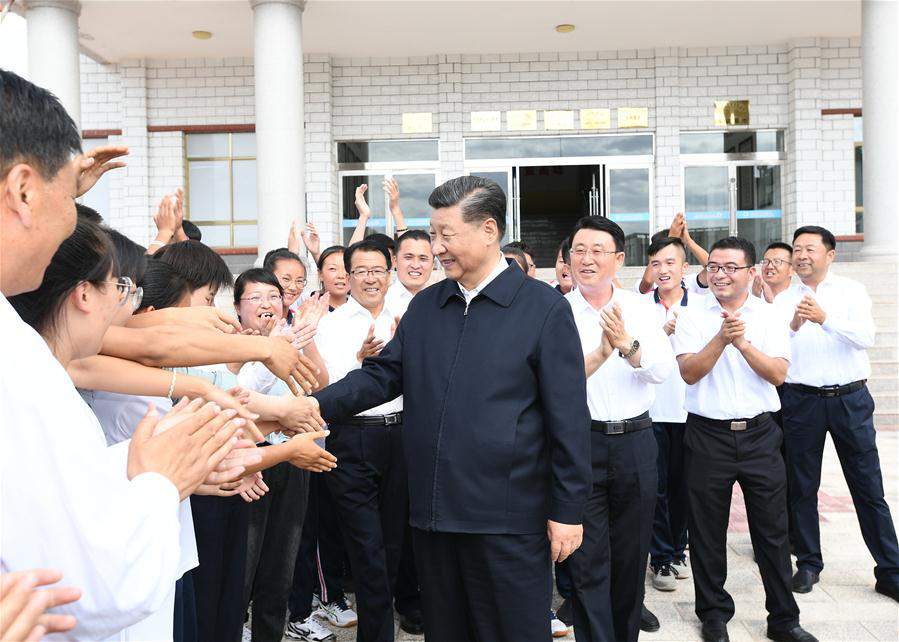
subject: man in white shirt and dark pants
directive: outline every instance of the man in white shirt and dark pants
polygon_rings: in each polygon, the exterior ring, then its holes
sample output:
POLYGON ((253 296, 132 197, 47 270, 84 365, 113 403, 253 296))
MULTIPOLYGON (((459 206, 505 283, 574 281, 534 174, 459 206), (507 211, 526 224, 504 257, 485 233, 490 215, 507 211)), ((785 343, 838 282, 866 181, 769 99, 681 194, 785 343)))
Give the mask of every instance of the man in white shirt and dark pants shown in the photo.
POLYGON ((614 275, 624 262, 625 235, 618 225, 607 218, 587 217, 578 221, 570 240, 573 278, 578 287, 565 296, 572 308, 584 354, 588 406, 591 414, 591 442, 593 485, 584 516, 584 542, 571 556, 570 566, 574 585, 573 611, 575 635, 578 642, 620 641, 635 642, 639 635, 645 571, 656 501, 656 443, 648 411, 653 402, 655 386, 665 380, 674 371, 673 351, 649 303, 640 294, 613 287, 614 275))
POLYGON ((885 500, 873 420, 874 402, 866 386, 870 366, 866 350, 874 345, 875 331, 871 301, 861 283, 829 273, 829 268, 835 257, 835 239, 832 233, 818 225, 798 228, 794 233, 793 266, 802 283, 793 286, 776 301, 791 310, 792 358, 783 393, 783 418, 797 561, 797 571, 793 579, 793 590, 802 593, 811 591, 823 567, 817 506, 825 437, 829 431, 842 466, 865 542, 875 561, 876 591, 899 601, 899 547, 889 507, 885 500))
MULTIPOLYGON (((391 642, 394 638, 393 591, 401 555, 408 512, 407 474, 402 443, 402 396, 365 411, 331 426, 328 446, 338 459, 340 471, 332 471, 327 478, 340 518, 356 585, 358 620, 357 642, 391 642)), ((390 256, 387 249, 374 240, 364 240, 350 246, 344 253, 345 266, 350 278, 350 296, 345 304, 321 320, 314 340, 326 364, 330 381, 336 382, 360 366, 366 357, 377 355, 394 334, 397 318, 384 303, 390 276, 390 256)))
POLYGON ((688 308, 677 321, 675 344, 681 374, 688 385, 685 404, 688 415, 685 440, 691 558, 696 596, 696 614, 702 622, 703 641, 727 642, 726 624, 734 615, 734 601, 724 588, 727 571, 727 532, 733 485, 738 481, 743 492, 753 548, 765 590, 769 639, 787 642, 813 642, 815 638, 799 626, 799 611, 790 589, 790 557, 787 528, 786 473, 781 453, 782 433, 770 414, 781 407, 775 386, 783 382, 790 360, 789 336, 781 313, 749 292, 755 273, 755 249, 748 240, 731 236, 714 243, 707 266, 711 294, 688 308))

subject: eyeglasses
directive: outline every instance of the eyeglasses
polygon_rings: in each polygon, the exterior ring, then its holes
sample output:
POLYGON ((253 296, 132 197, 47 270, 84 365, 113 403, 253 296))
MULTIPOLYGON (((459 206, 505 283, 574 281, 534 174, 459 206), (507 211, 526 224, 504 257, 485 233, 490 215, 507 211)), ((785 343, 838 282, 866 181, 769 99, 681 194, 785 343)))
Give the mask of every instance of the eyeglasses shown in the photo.
POLYGON ((374 268, 370 269, 358 268, 351 271, 352 276, 357 279, 363 279, 370 275, 376 278, 384 278, 388 274, 388 270, 384 268, 374 268))
POLYGON ((282 302, 282 296, 278 294, 272 294, 266 297, 257 294, 239 299, 242 301, 250 301, 253 305, 258 306, 263 304, 263 302, 267 302, 274 306, 276 304, 282 302))
POLYGON ((753 266, 739 266, 731 264, 721 265, 714 263, 710 263, 706 265, 707 272, 715 274, 714 273, 721 271, 726 274, 731 275, 735 273, 739 270, 749 269, 753 266))
POLYGON ((119 295, 119 306, 124 306, 126 302, 130 300, 132 311, 138 309, 142 300, 143 294, 143 289, 139 287, 134 288, 134 284, 129 277, 120 277, 116 280, 108 280, 103 282, 115 285, 119 295))
POLYGON ((619 253, 616 251, 607 251, 601 248, 588 249, 582 248, 578 248, 571 251, 571 254, 580 258, 584 258, 589 253, 593 259, 597 259, 605 255, 613 255, 619 253))
POLYGON ((284 285, 287 286, 293 283, 298 286, 303 287, 307 283, 307 279, 303 277, 293 280, 283 277, 278 280, 284 285))
POLYGON ((760 264, 764 267, 771 265, 775 267, 779 268, 785 265, 792 265, 791 261, 783 259, 763 259, 760 264))

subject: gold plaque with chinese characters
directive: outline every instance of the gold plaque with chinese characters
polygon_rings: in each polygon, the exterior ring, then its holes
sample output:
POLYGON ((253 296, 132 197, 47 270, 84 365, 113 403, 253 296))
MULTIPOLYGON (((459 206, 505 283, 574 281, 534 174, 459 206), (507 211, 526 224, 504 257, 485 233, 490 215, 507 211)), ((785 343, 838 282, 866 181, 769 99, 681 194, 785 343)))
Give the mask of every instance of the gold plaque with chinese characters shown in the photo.
POLYGON ((501 111, 479 111, 477 112, 471 112, 470 116, 471 130, 479 132, 490 131, 501 131, 501 111))
POLYGON ((580 128, 589 130, 600 129, 609 129, 611 126, 611 110, 607 108, 589 108, 580 110, 580 128))
POLYGON ((639 108, 621 107, 617 109, 617 122, 618 128, 641 128, 648 127, 648 108, 643 107, 639 108))
POLYGON ((506 127, 508 131, 525 130, 536 130, 537 124, 537 114, 536 110, 515 110, 506 112, 506 127))
POLYGON ((402 132, 405 134, 412 134, 431 133, 433 130, 433 118, 431 112, 412 112, 412 113, 402 113, 402 132))
POLYGON ((750 125, 750 101, 746 100, 731 100, 729 101, 715 101, 714 116, 714 126, 727 126, 750 125))
POLYGON ((574 112, 566 110, 546 110, 544 113, 544 130, 569 130, 574 129, 574 112))

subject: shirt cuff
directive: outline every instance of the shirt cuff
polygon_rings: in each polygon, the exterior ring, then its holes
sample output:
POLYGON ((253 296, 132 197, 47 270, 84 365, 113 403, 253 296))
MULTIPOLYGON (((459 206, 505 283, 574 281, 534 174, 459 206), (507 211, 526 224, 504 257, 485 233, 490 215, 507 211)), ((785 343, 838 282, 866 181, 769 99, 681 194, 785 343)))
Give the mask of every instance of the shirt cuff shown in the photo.
POLYGON ((156 472, 146 472, 138 475, 130 481, 148 501, 154 501, 160 504, 170 504, 172 512, 177 513, 181 501, 179 492, 176 486, 166 477, 156 472))

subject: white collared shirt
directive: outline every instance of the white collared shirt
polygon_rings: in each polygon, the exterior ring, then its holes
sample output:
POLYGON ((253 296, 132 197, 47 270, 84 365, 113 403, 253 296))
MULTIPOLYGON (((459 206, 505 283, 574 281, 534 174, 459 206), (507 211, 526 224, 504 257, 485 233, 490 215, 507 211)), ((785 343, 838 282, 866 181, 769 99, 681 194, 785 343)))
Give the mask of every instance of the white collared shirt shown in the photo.
POLYGON ((457 283, 466 303, 466 306, 470 304, 472 300, 503 272, 509 267, 509 264, 504 256, 500 252, 498 262, 494 268, 480 283, 470 290, 465 288, 459 281, 457 283))
MULTIPOLYGON (((587 380, 587 400, 592 420, 599 421, 616 421, 636 417, 648 411, 653 403, 656 385, 666 380, 676 368, 673 352, 670 344, 661 326, 656 323, 656 313, 642 295, 618 288, 613 288, 613 295, 606 307, 616 303, 620 306, 624 325, 630 335, 641 343, 641 366, 635 369, 614 350, 606 360, 587 380)), ((600 311, 596 310, 584 297, 580 290, 574 290, 565 296, 571 306, 585 356, 599 347, 603 334, 600 311)))
MULTIPOLYGON (((687 418, 687 412, 684 407, 686 388, 686 384, 680 375, 679 368, 675 367, 671 375, 655 388, 655 399, 649 414, 654 422, 667 423, 685 423, 687 418)), ((690 302, 701 299, 706 295, 697 293, 681 288, 682 296, 678 303, 666 309, 660 299, 657 303, 655 289, 644 295, 652 305, 656 315, 656 323, 663 328, 668 321, 679 316, 690 302)), ((673 332, 668 338, 673 350, 675 346, 675 336, 673 332)))
MULTIPOLYGON (((711 371, 696 383, 686 387, 685 408, 688 412, 708 418, 721 420, 751 418, 765 412, 776 412, 781 407, 775 386, 762 378, 753 370, 736 347, 728 344, 711 371)), ((768 356, 790 360, 790 347, 788 327, 784 325, 782 316, 775 307, 750 294, 739 312, 745 324, 745 338, 756 348, 768 356)), ((714 295, 710 295, 693 301, 679 315, 675 333, 675 351, 677 355, 699 353, 721 329, 723 310, 714 295)))
POLYGON ((6 299, 0 294, 0 400, 3 445, 0 451, 0 511, 3 527, 0 538, 0 571, 5 572, 37 568, 55 568, 63 572, 63 584, 82 588, 82 596, 77 602, 55 608, 53 612, 75 615, 78 625, 69 633, 46 636, 50 639, 88 640, 123 639, 119 632, 161 609, 172 593, 180 562, 179 492, 169 480, 156 473, 145 473, 127 480, 128 440, 108 449, 102 428, 41 336, 20 319, 6 299))
POLYGON ((786 382, 818 387, 847 384, 870 377, 871 369, 866 349, 872 347, 875 341, 875 325, 872 313, 872 303, 863 284, 848 278, 829 273, 815 290, 801 283, 795 283, 775 300, 775 305, 783 306, 783 314, 788 322, 792 319, 795 308, 806 294, 812 296, 826 313, 825 322, 820 325, 807 320, 795 334, 791 332, 792 356, 786 382))
MULTIPOLYGON (((320 320, 314 341, 324 361, 331 384, 345 377, 351 371, 361 367, 361 363, 357 360, 356 356, 367 336, 371 325, 375 326, 374 336, 385 344, 392 339, 391 330, 397 314, 385 304, 377 318, 373 319, 371 313, 350 296, 345 304, 325 316, 320 320)), ((358 415, 376 416, 395 413, 403 411, 402 396, 393 400, 362 412, 358 415)))
POLYGON ((394 280, 388 289, 385 298, 385 306, 389 307, 394 313, 400 316, 404 315, 414 296, 414 294, 405 287, 396 274, 394 274, 394 280))

